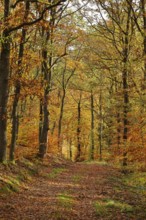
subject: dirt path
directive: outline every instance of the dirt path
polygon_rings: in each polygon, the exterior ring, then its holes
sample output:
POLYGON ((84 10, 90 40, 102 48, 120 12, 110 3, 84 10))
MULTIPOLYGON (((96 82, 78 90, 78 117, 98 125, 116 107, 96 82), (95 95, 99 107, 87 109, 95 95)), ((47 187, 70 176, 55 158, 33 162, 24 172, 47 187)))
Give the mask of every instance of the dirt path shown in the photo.
POLYGON ((93 164, 88 164, 78 163, 76 164, 70 164, 60 167, 61 166, 52 168, 48 167, 44 167, 43 171, 31 181, 26 188, 17 193, 13 193, 5 197, 0 198, 0 219, 3 220, 73 220, 93 220, 97 219, 114 220, 146 220, 146 203, 144 203, 144 196, 142 197, 138 192, 134 191, 121 182, 122 174, 118 171, 110 167, 93 164))

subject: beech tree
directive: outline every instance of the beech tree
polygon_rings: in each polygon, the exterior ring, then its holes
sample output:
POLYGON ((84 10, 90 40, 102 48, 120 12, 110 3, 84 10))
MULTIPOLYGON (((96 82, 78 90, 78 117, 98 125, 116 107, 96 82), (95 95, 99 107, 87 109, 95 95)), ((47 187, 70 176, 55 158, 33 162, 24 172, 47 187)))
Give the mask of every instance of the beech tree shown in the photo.
MULTIPOLYGON (((26 11, 25 4, 23 4, 23 1, 17 1, 13 3, 12 1, 11 9, 10 8, 10 4, 11 2, 9 0, 5 0, 4 2, 3 11, 4 18, 2 21, 3 25, 2 34, 1 50, 0 63, 0 135, 1 133, 0 140, 0 160, 1 162, 5 160, 6 158, 7 139, 6 135, 7 127, 7 106, 9 89, 8 80, 10 73, 10 59, 11 37, 11 33, 26 26, 30 26, 33 25, 43 19, 44 16, 47 11, 59 5, 65 1, 51 1, 49 2, 49 6, 44 4, 44 8, 40 7, 40 16, 34 18, 34 17, 30 11, 29 15, 31 19, 29 21, 28 18, 28 14, 26 17, 26 11), (20 19, 20 23, 15 23, 16 19, 20 19), (18 12, 22 12, 20 13, 18 15, 18 12), (11 10, 11 14, 10 13, 11 10)), ((28 4, 31 4, 33 8, 35 1, 28 1, 27 5, 28 4)), ((39 7, 39 3, 37 3, 38 5, 39 7)), ((37 13, 36 9, 35 10, 37 13)))

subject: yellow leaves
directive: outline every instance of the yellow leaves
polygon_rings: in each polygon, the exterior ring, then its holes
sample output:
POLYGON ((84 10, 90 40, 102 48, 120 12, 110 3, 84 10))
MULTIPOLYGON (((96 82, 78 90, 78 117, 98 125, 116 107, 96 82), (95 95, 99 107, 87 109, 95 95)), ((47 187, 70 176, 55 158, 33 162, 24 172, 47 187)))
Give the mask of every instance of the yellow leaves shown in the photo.
POLYGON ((44 30, 47 30, 49 27, 49 22, 44 20, 42 20, 37 24, 40 26, 44 28, 44 30))
POLYGON ((87 65, 83 62, 82 61, 73 59, 69 57, 67 57, 66 60, 66 65, 68 70, 74 70, 78 72, 79 74, 79 72, 83 72, 85 70, 86 66, 87 65))
POLYGON ((73 60, 69 59, 68 61, 67 59, 67 67, 68 69, 72 69, 76 68, 76 62, 73 60))

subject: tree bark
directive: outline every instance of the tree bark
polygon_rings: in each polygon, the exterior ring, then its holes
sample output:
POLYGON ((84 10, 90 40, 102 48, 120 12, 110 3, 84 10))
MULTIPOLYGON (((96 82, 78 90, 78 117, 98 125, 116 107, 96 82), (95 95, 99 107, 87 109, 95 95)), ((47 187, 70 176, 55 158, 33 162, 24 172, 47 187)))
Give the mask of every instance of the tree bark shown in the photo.
MULTIPOLYGON (((123 53, 123 71, 122 75, 123 85, 123 139, 124 145, 123 162, 123 166, 127 166, 127 148, 128 130, 128 126, 129 122, 128 119, 129 105, 129 101, 128 84, 128 71, 127 67, 129 54, 129 38, 130 22, 131 12, 131 8, 129 5, 128 7, 127 21, 126 26, 125 39, 125 43, 123 53)), ((132 4, 132 0, 131 0, 131 4, 132 4)))
POLYGON ((26 30, 24 29, 22 29, 22 35, 19 51, 18 69, 18 79, 16 80, 15 91, 13 104, 12 115, 12 129, 11 133, 12 135, 11 139, 10 152, 10 157, 9 155, 10 160, 14 160, 14 155, 16 143, 17 133, 17 118, 18 120, 17 111, 18 105, 20 94, 21 89, 21 85, 20 80, 22 73, 21 69, 23 56, 24 52, 24 45, 26 34, 26 30))
POLYGON ((99 101, 99 159, 102 160, 102 137, 103 133, 102 135, 103 131, 103 126, 102 111, 102 88, 100 88, 99 101))
POLYGON ((45 155, 47 150, 48 144, 48 138, 49 122, 49 117, 48 102, 48 93, 46 90, 44 94, 43 105, 43 122, 42 131, 40 135, 39 151, 39 156, 40 158, 44 158, 45 155))
POLYGON ((91 91, 91 158, 89 159, 94 160, 94 143, 95 145, 94 136, 94 98, 92 90, 91 91))
MULTIPOLYGON (((48 63, 47 65, 48 57, 48 53, 46 49, 45 48, 42 52, 43 62, 42 67, 42 71, 44 75, 44 82, 46 82, 46 85, 44 85, 44 96, 41 103, 39 104, 43 106, 40 107, 41 114, 39 126, 40 133, 39 136, 39 156, 40 158, 44 158, 45 155, 47 150, 48 144, 48 140, 49 122, 49 108, 48 110, 49 105, 48 102, 50 89, 51 77, 52 73, 51 68, 49 71, 48 68, 48 63)), ((49 66, 51 66, 52 58, 51 56, 49 59, 49 66)))
MULTIPOLYGON (((0 162, 3 162, 6 158, 7 139, 6 132, 7 134, 7 106, 9 89, 8 84, 8 80, 10 72, 10 41, 9 37, 10 37, 8 32, 6 28, 3 33, 3 42, 1 46, 0 63, 0 162)), ((4 21, 6 21, 9 15, 9 0, 5 0, 4 3, 4 21)))
MULTIPOLYGON (((20 80, 22 75, 22 61, 24 53, 24 45, 26 37, 26 27, 22 28, 22 33, 20 45, 19 50, 18 63, 18 67, 17 78, 15 88, 15 92, 13 104, 12 115, 12 129, 11 133, 12 135, 11 139, 10 152, 9 158, 10 160, 14 160, 14 156, 16 144, 17 134, 18 129, 17 128, 17 119, 18 119, 17 115, 17 111, 19 100, 21 88, 21 84, 20 80)), ((24 20, 26 20, 28 16, 29 13, 30 5, 29 1, 26 1, 25 10, 24 20)))
POLYGON ((64 108, 64 104, 66 93, 65 88, 63 88, 63 94, 61 100, 60 114, 59 118, 58 129, 58 149, 61 154, 61 149, 59 148, 61 148, 60 144, 60 140, 62 128, 62 123, 64 108))
POLYGON ((41 141, 42 132, 43 118, 43 108, 42 97, 40 100, 39 113, 39 144, 41 141))
POLYGON ((78 152, 76 160, 78 161, 80 159, 81 153, 81 95, 80 93, 80 98, 78 102, 77 111, 78 111, 77 122, 78 122, 77 127, 77 148, 78 152))

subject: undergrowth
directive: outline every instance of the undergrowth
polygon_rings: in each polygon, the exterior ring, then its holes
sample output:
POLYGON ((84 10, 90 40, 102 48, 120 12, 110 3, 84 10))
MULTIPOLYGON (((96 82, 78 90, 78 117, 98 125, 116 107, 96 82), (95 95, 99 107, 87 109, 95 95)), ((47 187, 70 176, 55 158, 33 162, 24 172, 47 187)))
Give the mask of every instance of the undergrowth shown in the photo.
POLYGON ((51 172, 49 173, 43 174, 43 176, 48 178, 53 179, 55 178, 60 174, 68 170, 64 168, 53 168, 51 172))
POLYGON ((111 210, 113 213, 113 210, 121 212, 129 213, 133 212, 133 208, 132 206, 128 204, 117 200, 113 200, 109 198, 106 198, 95 202, 94 205, 96 212, 97 215, 99 216, 103 216, 107 215, 111 213, 111 210))
POLYGON ((70 195, 66 193, 61 193, 63 194, 58 194, 57 198, 59 205, 69 209, 71 209, 74 202, 74 201, 71 195, 70 195))
POLYGON ((25 184, 26 182, 31 180, 34 175, 38 174, 38 170, 39 166, 37 162, 35 161, 33 161, 33 162, 26 159, 21 159, 21 161, 13 162, 6 162, 2 164, 0 164, 0 195, 5 194, 13 192, 18 192, 20 188, 25 187, 25 184))

